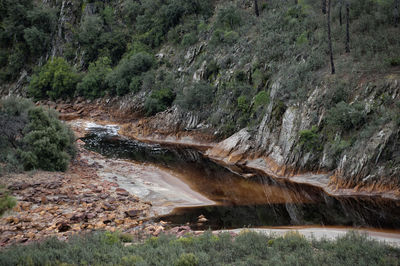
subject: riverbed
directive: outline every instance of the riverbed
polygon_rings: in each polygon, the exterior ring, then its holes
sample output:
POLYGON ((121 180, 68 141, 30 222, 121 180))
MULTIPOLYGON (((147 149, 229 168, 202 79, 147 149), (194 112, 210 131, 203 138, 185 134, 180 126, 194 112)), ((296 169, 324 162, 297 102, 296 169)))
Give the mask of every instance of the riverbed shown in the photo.
POLYGON ((322 189, 311 185, 294 183, 251 172, 238 173, 206 157, 202 151, 188 146, 181 145, 145 143, 118 135, 118 126, 102 126, 86 122, 87 135, 80 140, 85 141, 85 148, 103 155, 104 160, 96 162, 102 165, 101 172, 104 178, 116 181, 124 188, 133 194, 152 203, 154 220, 168 222, 171 226, 189 224, 193 230, 235 230, 241 228, 262 228, 278 232, 290 230, 303 230, 309 234, 329 231, 335 236, 352 229, 362 230, 376 234, 376 230, 390 235, 392 239, 400 239, 400 205, 399 201, 379 197, 361 196, 347 196, 339 197, 327 195, 322 189), (199 223, 199 217, 205 217, 203 221, 199 223))

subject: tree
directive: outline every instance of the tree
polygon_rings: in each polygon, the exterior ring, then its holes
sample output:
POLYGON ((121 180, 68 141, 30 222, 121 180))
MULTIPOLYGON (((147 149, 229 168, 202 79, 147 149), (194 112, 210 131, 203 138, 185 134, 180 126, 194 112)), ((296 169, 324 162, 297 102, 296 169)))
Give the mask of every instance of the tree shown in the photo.
POLYGON ((339 0, 339 18, 340 26, 342 26, 342 12, 343 0, 339 0))
POLYGON ((349 30, 350 18, 349 20, 350 12, 349 2, 350 1, 346 0, 346 43, 345 45, 346 53, 350 53, 350 46, 349 44, 350 40, 350 34, 349 30))
POLYGON ((259 15, 258 0, 254 0, 255 15, 258 17, 259 15))
POLYGON ((328 41, 330 57, 331 70, 331 74, 335 74, 335 70, 333 58, 333 52, 331 34, 330 16, 331 8, 331 0, 326 0, 328 1, 327 6, 327 23, 328 37, 328 41))
POLYGON ((55 58, 48 61, 37 73, 33 75, 31 81, 29 85, 28 90, 29 95, 35 99, 44 99, 49 97, 52 99, 67 98, 73 96, 79 79, 79 75, 75 71, 68 63, 65 59, 61 58, 55 58))

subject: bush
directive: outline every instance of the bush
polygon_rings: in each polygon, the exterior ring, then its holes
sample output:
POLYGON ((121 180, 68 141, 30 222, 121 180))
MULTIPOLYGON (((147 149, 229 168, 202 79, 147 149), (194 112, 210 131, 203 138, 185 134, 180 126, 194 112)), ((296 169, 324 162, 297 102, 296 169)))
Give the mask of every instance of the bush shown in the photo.
POLYGON ((226 7, 219 9, 217 15, 217 25, 220 27, 227 29, 233 30, 240 26, 242 22, 241 14, 238 8, 231 4, 226 7))
POLYGON ((98 59, 95 63, 91 63, 89 66, 88 72, 77 86, 77 93, 87 98, 94 99, 94 98, 103 97, 106 93, 108 89, 108 85, 106 81, 106 77, 112 70, 110 66, 112 61, 107 57, 103 57, 98 59))
POLYGON ((185 110, 196 110, 203 109, 208 106, 212 103, 213 95, 214 88, 208 83, 202 80, 201 82, 193 84, 189 87, 178 93, 176 103, 185 110))
POLYGON ((22 147, 20 151, 21 160, 25 170, 40 169, 51 171, 64 171, 67 169, 69 162, 75 155, 74 137, 73 133, 66 125, 59 121, 55 113, 54 112, 46 111, 42 108, 36 107, 28 111, 29 123, 25 129, 27 133, 22 140, 22 147))
POLYGON ((197 257, 192 253, 183 253, 179 258, 174 264, 176 266, 196 266, 199 264, 198 261, 197 257))
POLYGON ((175 97, 174 89, 175 85, 174 77, 171 75, 165 75, 164 73, 160 73, 156 80, 154 85, 155 87, 150 95, 145 102, 145 110, 147 115, 153 115, 157 113, 165 110, 172 105, 173 101, 174 101, 175 97))
POLYGON ((197 34, 192 32, 193 33, 188 33, 183 36, 181 44, 186 47, 195 44, 198 40, 197 34))
POLYGON ((247 97, 242 95, 243 96, 238 97, 237 102, 237 108, 243 113, 247 113, 249 108, 249 103, 247 97))
POLYGON ((256 110, 260 107, 265 106, 269 104, 270 100, 269 94, 265 91, 260 91, 254 98, 254 107, 253 105, 254 110, 256 110))
POLYGON ((73 97, 76 89, 76 86, 79 81, 79 76, 71 66, 62 58, 58 58, 51 59, 33 75, 30 82, 28 90, 29 95, 36 100, 43 99, 50 97, 51 99, 68 98, 73 97))
POLYGON ((350 105, 342 101, 336 104, 336 106, 328 110, 326 118, 326 124, 330 131, 340 130, 346 132, 352 129, 356 129, 363 125, 366 121, 366 116, 364 108, 362 104, 357 103, 350 105))
POLYGON ((0 161, 6 164, 8 170, 18 170, 18 166, 23 166, 24 170, 39 169, 54 171, 65 171, 70 160, 75 154, 74 137, 73 133, 66 125, 59 121, 55 112, 34 106, 32 102, 21 98, 9 98, 4 100, 0 101, 0 132, 2 133, 0 137, 0 146, 3 152, 0 155, 0 161))
POLYGON ((315 126, 311 126, 313 127, 309 130, 301 130, 299 133, 299 144, 306 152, 315 151, 321 151, 322 149, 321 139, 318 133, 318 128, 315 126))
POLYGON ((145 241, 127 247, 117 238, 118 233, 97 232, 89 234, 72 237, 67 243, 54 238, 44 241, 27 245, 14 246, 4 250, 0 254, 0 265, 17 265, 21 264, 40 265, 397 265, 400 257, 400 250, 375 241, 368 240, 366 236, 350 233, 333 241, 321 240, 309 240, 297 233, 289 233, 282 237, 273 238, 265 235, 249 232, 240 233, 235 239, 226 233, 216 236, 209 232, 196 237, 190 237, 188 241, 170 236, 153 237, 145 241))
POLYGON ((153 56, 144 52, 140 52, 127 58, 123 59, 115 69, 106 76, 107 83, 110 88, 112 93, 119 95, 123 95, 129 92, 130 88, 130 84, 134 77, 140 76, 142 73, 146 72, 151 69, 154 64, 154 60, 153 56))
POLYGON ((16 204, 16 199, 11 196, 10 196, 8 191, 4 188, 0 186, 0 216, 6 211, 13 208, 16 204))

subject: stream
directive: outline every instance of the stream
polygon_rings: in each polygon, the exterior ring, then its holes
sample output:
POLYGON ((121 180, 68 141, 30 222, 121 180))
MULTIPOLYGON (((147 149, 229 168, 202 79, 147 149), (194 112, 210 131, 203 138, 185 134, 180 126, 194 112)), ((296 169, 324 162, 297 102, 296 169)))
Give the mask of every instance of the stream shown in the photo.
POLYGON ((137 163, 154 165, 172 173, 193 190, 215 203, 207 206, 190 206, 174 208, 172 212, 154 219, 166 221, 173 225, 189 224, 195 230, 211 229, 216 230, 249 227, 279 227, 292 226, 309 227, 342 226, 356 228, 390 229, 395 230, 400 229, 400 202, 389 199, 363 196, 353 197, 337 197, 329 196, 319 188, 303 184, 297 184, 282 180, 277 180, 270 177, 252 173, 243 175, 234 172, 205 157, 202 152, 191 148, 173 145, 162 145, 145 143, 119 136, 115 127, 93 126, 88 128, 88 134, 81 140, 85 142, 86 149, 99 153, 108 158, 121 159, 137 163), (207 218, 206 222, 199 223, 197 218, 202 215, 207 218))

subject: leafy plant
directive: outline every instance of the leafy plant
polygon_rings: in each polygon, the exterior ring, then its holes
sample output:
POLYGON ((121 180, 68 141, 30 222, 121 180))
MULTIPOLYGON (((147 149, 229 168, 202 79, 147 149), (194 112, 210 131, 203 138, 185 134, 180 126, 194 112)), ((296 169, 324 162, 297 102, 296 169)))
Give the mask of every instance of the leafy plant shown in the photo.
POLYGON ((16 200, 14 197, 10 196, 9 191, 5 189, 6 188, 0 186, 0 216, 6 211, 13 208, 16 204, 16 200))
MULTIPOLYGON (((110 88, 112 93, 119 95, 123 95, 129 92, 130 88, 130 83, 132 82, 133 78, 139 76, 143 73, 151 69, 154 64, 154 60, 153 56, 145 52, 140 52, 129 57, 124 59, 123 59, 115 69, 107 75, 106 79, 107 83, 110 88)), ((135 88, 132 84, 131 88, 135 88)))
POLYGON ((72 131, 64 124, 60 122, 54 112, 46 111, 42 108, 36 107, 28 111, 29 124, 25 127, 26 135, 22 138, 23 148, 19 151, 23 165, 25 170, 40 169, 51 171, 65 171, 67 168, 70 160, 75 156, 74 135, 72 131))
POLYGON ((91 99, 101 97, 105 95, 108 90, 108 85, 106 81, 106 76, 112 71, 111 66, 111 60, 107 57, 103 57, 98 59, 95 63, 91 63, 89 66, 88 73, 84 76, 82 80, 77 86, 77 93, 91 99))
POLYGON ((306 152, 315 151, 322 151, 321 138, 318 133, 318 130, 317 126, 312 126, 312 129, 302 130, 299 133, 299 144, 306 152))
POLYGON ((73 97, 75 92, 76 86, 79 81, 79 76, 73 68, 62 58, 58 57, 50 60, 33 75, 31 80, 29 84, 28 92, 30 96, 37 100, 40 99, 44 99, 48 98, 55 99, 64 98, 62 99, 73 97))

